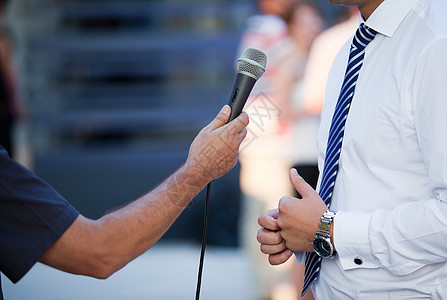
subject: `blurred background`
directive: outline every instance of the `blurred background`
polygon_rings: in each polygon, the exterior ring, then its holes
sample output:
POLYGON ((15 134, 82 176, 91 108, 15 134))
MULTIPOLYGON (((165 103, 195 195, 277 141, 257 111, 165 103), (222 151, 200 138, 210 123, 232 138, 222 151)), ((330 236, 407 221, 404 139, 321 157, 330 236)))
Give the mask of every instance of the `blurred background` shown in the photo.
MULTIPOLYGON (((2 39, 8 38, 11 54, 2 60, 9 65, 7 85, 10 89, 11 155, 52 185, 84 215, 90 218, 98 218, 109 210, 129 202, 154 187, 184 162, 191 142, 200 129, 208 123, 227 102, 235 77, 235 63, 240 52, 239 45, 249 17, 260 12, 256 0, 182 0, 173 1, 151 0, 14 0, 7 3, 2 16, 2 39)), ((6 278, 2 279, 6 299, 156 299, 190 299, 194 296, 203 220, 204 192, 196 197, 157 245, 127 267, 105 281, 69 275, 38 265, 18 284, 12 285, 6 278)), ((212 185, 208 248, 205 262, 203 299, 261 299, 255 297, 257 284, 251 277, 250 264, 240 246, 239 223, 241 212, 240 165, 212 185)), ((327 28, 346 18, 346 10, 323 1, 314 1, 327 28)))

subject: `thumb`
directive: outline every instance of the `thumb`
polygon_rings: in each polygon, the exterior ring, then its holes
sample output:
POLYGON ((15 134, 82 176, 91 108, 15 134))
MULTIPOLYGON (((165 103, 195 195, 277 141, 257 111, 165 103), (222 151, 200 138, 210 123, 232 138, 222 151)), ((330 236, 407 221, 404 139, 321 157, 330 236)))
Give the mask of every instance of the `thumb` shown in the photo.
POLYGON ((295 168, 291 168, 289 175, 290 181, 294 187, 303 198, 309 196, 317 192, 300 176, 295 168))
POLYGON ((214 130, 224 125, 228 122, 231 113, 231 109, 229 105, 225 105, 220 111, 216 117, 209 123, 208 127, 212 130, 214 130))

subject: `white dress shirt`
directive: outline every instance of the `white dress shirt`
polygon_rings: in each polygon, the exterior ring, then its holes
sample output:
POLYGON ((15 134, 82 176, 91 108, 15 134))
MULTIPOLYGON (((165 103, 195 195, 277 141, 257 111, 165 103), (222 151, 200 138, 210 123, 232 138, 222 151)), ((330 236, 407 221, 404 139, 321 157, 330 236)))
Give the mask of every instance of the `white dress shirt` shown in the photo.
MULTIPOLYGON (((379 33, 366 49, 365 57, 346 124, 338 174, 332 199, 331 209, 338 212, 334 220, 334 241, 338 256, 334 259, 323 259, 320 276, 313 288, 316 299, 447 299, 447 15, 447 0, 385 0, 374 12, 365 23, 379 33)), ((322 171, 331 120, 344 76, 351 40, 340 51, 330 72, 318 140, 319 167, 322 171)))

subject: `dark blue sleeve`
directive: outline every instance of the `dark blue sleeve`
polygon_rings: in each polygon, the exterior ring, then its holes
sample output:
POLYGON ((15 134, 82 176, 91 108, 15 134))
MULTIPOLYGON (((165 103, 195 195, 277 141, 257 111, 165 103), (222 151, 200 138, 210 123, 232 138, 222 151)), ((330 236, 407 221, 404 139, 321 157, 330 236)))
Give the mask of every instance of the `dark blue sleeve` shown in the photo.
POLYGON ((79 214, 63 197, 50 186, 31 172, 10 158, 5 150, 0 146, 0 271, 8 277, 14 283, 23 277, 26 273, 58 239, 74 221, 79 214))

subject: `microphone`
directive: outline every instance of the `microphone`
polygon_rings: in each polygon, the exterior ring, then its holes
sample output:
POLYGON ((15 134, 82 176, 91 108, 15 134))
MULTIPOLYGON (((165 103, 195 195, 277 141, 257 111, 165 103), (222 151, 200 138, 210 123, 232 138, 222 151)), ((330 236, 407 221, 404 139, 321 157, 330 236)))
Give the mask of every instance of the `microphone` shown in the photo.
MULTIPOLYGON (((231 108, 231 114, 228 122, 229 122, 236 118, 241 112, 255 83, 262 75, 265 71, 267 60, 266 55, 260 50, 253 48, 247 48, 238 60, 237 69, 237 76, 230 99, 228 104, 231 108)), ((209 201, 211 182, 206 187, 205 211, 204 216, 204 222, 202 238, 202 245, 199 266, 198 277, 196 291, 196 300, 199 300, 203 266, 207 232, 209 211, 209 201)))
POLYGON ((256 81, 262 76, 266 69, 267 58, 264 52, 254 48, 247 48, 238 60, 237 67, 237 75, 231 95, 228 105, 231 107, 231 113, 229 121, 230 121, 237 117, 241 112, 256 81))

